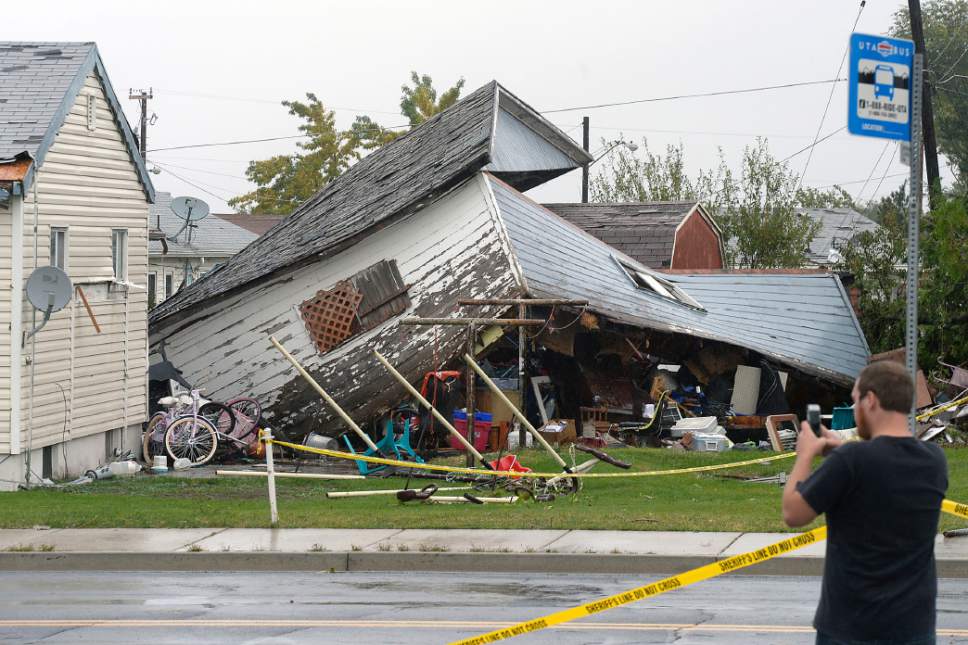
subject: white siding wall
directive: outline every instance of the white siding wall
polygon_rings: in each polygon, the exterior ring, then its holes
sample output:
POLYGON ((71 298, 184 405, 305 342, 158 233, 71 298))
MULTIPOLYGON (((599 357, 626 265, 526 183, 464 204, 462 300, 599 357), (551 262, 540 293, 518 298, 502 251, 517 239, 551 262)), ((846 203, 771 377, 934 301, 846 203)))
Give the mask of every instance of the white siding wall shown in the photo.
MULTIPOLYGON (((98 77, 91 73, 37 174, 37 267, 49 264, 50 227, 68 227, 67 270, 73 282, 84 289, 102 332, 98 334, 78 296, 67 307, 53 315, 46 327, 37 335, 33 413, 33 448, 140 423, 145 418, 147 407, 146 375, 147 241, 148 209, 146 198, 98 77), (129 289, 112 285, 112 229, 128 230, 128 282, 138 285, 129 289), (87 129, 87 95, 96 96, 97 126, 93 132, 87 129)), ((24 207, 24 277, 29 276, 34 264, 34 198, 31 190, 24 207)), ((29 383, 30 369, 23 368, 22 420, 26 443, 30 402, 29 383)), ((30 329, 33 310, 28 304, 24 308, 24 329, 30 329)), ((24 356, 30 356, 29 342, 24 356)))
MULTIPOLYGON (((156 284, 155 305, 166 299, 164 284, 165 286, 164 275, 172 275, 172 295, 177 292, 184 277, 184 262, 185 258, 168 256, 151 255, 149 259, 148 272, 156 274, 156 284)), ((218 264, 224 263, 229 257, 207 257, 201 258, 190 258, 196 280, 202 277, 218 264)))
MULTIPOLYGON (((321 357, 307 334, 297 307, 304 300, 382 259, 396 259, 403 281, 410 286, 411 309, 403 315, 434 315, 434 310, 456 313, 456 298, 507 297, 517 290, 507 253, 498 234, 496 215, 487 200, 486 188, 479 177, 415 215, 379 231, 340 254, 275 280, 260 283, 241 293, 216 302, 195 314, 196 323, 178 322, 152 330, 152 346, 164 336, 167 356, 193 384, 203 387, 217 400, 243 395, 256 397, 265 407, 268 421, 279 427, 331 420, 333 415, 322 406, 316 393, 307 394, 304 406, 291 401, 274 408, 281 396, 300 396, 292 391, 309 389, 268 340, 270 333, 280 340, 351 414, 378 399, 401 398, 401 391, 371 355, 374 348, 385 354, 404 373, 413 377, 431 369, 434 344, 445 357, 463 345, 463 329, 398 326, 401 316, 350 340, 321 357)), ((481 308, 482 316, 495 311, 481 308)))
POLYGON ((11 312, 11 252, 12 246, 11 209, 0 206, 0 454, 7 454, 10 450, 10 369, 11 353, 10 334, 11 312))

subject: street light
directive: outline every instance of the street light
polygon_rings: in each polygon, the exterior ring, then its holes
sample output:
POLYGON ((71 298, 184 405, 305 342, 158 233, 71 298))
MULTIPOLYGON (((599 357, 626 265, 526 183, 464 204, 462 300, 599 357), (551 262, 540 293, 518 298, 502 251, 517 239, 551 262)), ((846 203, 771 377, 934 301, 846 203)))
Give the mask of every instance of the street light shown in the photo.
POLYGON ((582 203, 588 203, 588 198, 589 168, 603 158, 618 146, 625 146, 631 153, 637 151, 638 147, 634 142, 622 140, 613 140, 604 151, 596 158, 590 162, 583 168, 582 179, 582 203))

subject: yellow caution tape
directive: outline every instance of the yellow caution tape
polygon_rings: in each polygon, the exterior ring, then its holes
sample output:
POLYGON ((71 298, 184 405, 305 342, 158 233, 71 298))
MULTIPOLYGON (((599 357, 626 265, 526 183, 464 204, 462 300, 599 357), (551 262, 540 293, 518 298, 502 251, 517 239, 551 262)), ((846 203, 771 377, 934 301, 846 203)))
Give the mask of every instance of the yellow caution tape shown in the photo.
POLYGON ((919 421, 923 421, 939 414, 947 410, 962 404, 964 403, 968 403, 968 395, 959 399, 951 401, 938 407, 927 411, 915 417, 919 421))
MULTIPOLYGON (((450 645, 482 645, 537 631, 627 604, 655 596, 765 561, 824 540, 827 534, 827 526, 817 528, 756 550, 734 556, 646 585, 575 607, 469 638, 455 641, 450 645)), ((968 519, 968 506, 945 499, 942 503, 942 511, 968 519)))
POLYGON ((685 474, 721 470, 750 465, 762 464, 794 457, 795 453, 784 453, 750 460, 704 466, 663 470, 601 473, 577 472, 572 474, 559 472, 548 473, 538 472, 496 471, 474 468, 438 465, 397 460, 312 447, 272 439, 265 442, 291 449, 341 459, 413 469, 446 472, 460 474, 508 477, 552 478, 557 477, 600 478, 640 477, 685 474))
POLYGON ((695 569, 617 594, 588 603, 477 636, 457 641, 450 645, 482 645, 529 633, 655 596, 765 561, 821 541, 826 538, 827 528, 823 526, 753 551, 730 557, 695 569))

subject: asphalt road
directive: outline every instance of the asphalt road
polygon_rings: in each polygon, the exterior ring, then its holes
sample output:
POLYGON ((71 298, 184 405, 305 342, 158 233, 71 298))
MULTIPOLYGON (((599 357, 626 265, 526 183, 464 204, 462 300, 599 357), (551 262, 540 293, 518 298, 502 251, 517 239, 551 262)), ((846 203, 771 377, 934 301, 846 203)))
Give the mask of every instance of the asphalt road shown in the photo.
MULTIPOLYGON (((605 575, 528 575, 440 573, 248 573, 43 572, 37 573, 0 573, 0 643, 224 643, 267 644, 314 643, 445 643, 539 616, 643 584, 646 579, 605 575)), ((555 628, 515 638, 508 642, 563 645, 593 643, 670 643, 685 644, 814 643, 810 624, 819 589, 820 578, 723 576, 555 628)), ((968 642, 968 580, 941 580, 939 603, 939 643, 968 642)))

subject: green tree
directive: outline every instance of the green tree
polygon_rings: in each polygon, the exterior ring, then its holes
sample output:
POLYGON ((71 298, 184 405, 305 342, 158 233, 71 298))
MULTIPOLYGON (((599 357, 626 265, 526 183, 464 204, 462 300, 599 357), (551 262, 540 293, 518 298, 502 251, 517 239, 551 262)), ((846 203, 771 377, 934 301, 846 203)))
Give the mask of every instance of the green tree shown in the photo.
MULTIPOLYGON (((959 180, 963 196, 968 184, 968 0, 926 0, 922 5, 922 15, 928 64, 927 77, 933 88, 935 123, 939 150, 947 157, 959 180)), ((895 13, 891 35, 907 38, 911 37, 909 10, 905 6, 895 13)))
POLYGON ((805 263, 811 242, 819 230, 819 223, 798 213, 799 208, 853 206, 850 196, 839 187, 829 191, 798 188, 799 177, 773 157, 765 139, 757 139, 756 143, 744 150, 739 174, 732 172, 721 152, 719 167, 701 171, 692 179, 686 171, 683 145, 668 146, 664 155, 651 152, 646 141, 634 152, 627 147, 616 147, 603 168, 590 182, 591 200, 597 202, 699 200, 712 211, 727 241, 727 265, 754 268, 800 267, 805 263))
POLYGON ((411 77, 412 87, 405 84, 401 87, 402 96, 400 106, 402 114, 408 118, 411 127, 417 126, 457 102, 464 85, 465 81, 462 77, 451 87, 440 94, 439 99, 437 91, 433 86, 432 78, 428 75, 420 75, 415 71, 411 71, 411 77))
MULTIPOLYGON (((367 152, 385 145, 402 133, 382 126, 367 115, 358 116, 347 130, 340 130, 336 127, 334 111, 327 109, 315 94, 307 93, 305 101, 282 101, 290 114, 302 120, 297 129, 309 139, 297 144, 298 151, 291 155, 278 155, 265 160, 251 161, 246 170, 246 177, 257 186, 254 190, 230 199, 228 204, 240 213, 288 214, 344 172, 367 152)), ((408 118, 410 127, 415 127, 456 102, 464 85, 463 78, 438 96, 430 76, 412 72, 413 87, 402 85, 401 113, 408 118)))

